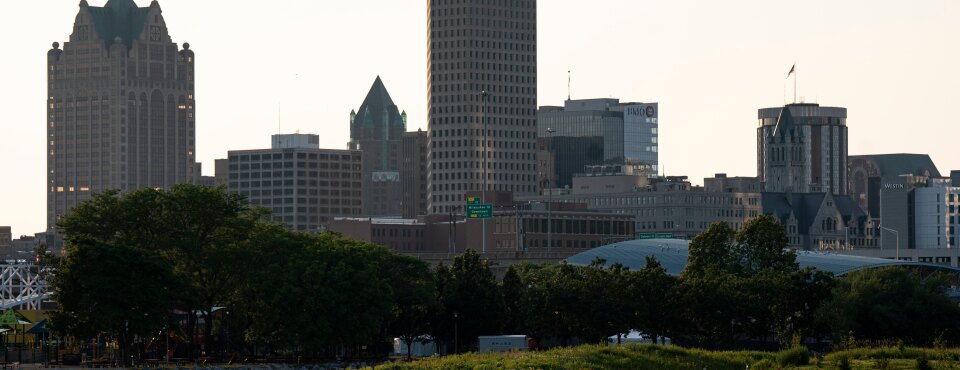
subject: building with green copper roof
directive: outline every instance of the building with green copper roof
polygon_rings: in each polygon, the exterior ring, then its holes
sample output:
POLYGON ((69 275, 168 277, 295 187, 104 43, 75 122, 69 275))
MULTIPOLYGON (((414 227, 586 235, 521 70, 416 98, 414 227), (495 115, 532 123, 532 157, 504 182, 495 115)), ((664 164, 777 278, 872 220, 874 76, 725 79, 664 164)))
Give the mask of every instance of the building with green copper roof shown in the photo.
POLYGON ((350 140, 348 147, 354 150, 359 149, 363 151, 363 168, 362 193, 363 214, 367 216, 386 217, 400 217, 402 208, 402 190, 400 169, 402 161, 401 154, 402 137, 406 129, 406 112, 401 112, 393 101, 380 77, 378 75, 358 110, 350 112, 350 140))
POLYGON ((47 53, 48 89, 47 113, 48 173, 47 184, 48 232, 55 233, 56 220, 77 204, 106 189, 130 190, 147 187, 164 188, 180 183, 198 182, 200 175, 199 165, 196 161, 194 53, 185 42, 181 48, 170 38, 159 3, 155 0, 147 7, 140 7, 132 0, 109 0, 102 6, 92 6, 85 0, 81 0, 68 40, 61 45, 56 41, 47 53))

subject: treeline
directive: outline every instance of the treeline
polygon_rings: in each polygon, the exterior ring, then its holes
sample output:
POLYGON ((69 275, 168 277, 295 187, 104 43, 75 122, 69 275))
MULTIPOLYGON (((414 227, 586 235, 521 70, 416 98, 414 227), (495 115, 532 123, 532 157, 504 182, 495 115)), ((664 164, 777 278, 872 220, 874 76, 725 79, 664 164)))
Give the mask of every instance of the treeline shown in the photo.
POLYGON ((767 344, 784 349, 807 340, 828 340, 836 346, 886 342, 919 345, 956 343, 960 336, 960 308, 946 295, 958 276, 896 268, 869 269, 853 272, 840 277, 810 268, 799 269, 794 252, 786 250, 787 237, 782 226, 773 217, 761 216, 748 221, 738 233, 721 221, 691 240, 687 265, 679 277, 669 276, 657 260, 648 256, 644 268, 634 271, 599 259, 589 266, 555 265, 519 265, 508 270, 501 285, 505 303, 505 327, 509 332, 527 334, 537 338, 555 338, 565 345, 571 338, 594 343, 634 330, 656 337, 670 337, 674 343, 709 348, 734 348, 767 344))
POLYGON ((308 358, 384 356, 397 336, 408 343, 433 339, 446 352, 474 349, 478 335, 525 334, 542 341, 597 342, 634 330, 699 346, 731 347, 749 339, 788 344, 797 338, 900 339, 918 345, 958 339, 960 309, 944 295, 950 281, 943 275, 920 276, 903 268, 856 272, 839 279, 824 272, 798 269, 793 253, 784 251, 787 241, 782 227, 771 217, 756 217, 736 233, 722 222, 692 240, 688 265, 680 277, 669 276, 656 260, 648 259, 646 267, 636 271, 598 261, 590 266, 521 264, 511 267, 500 282, 477 253, 469 251, 449 264, 432 268, 421 260, 331 233, 310 235, 262 221, 266 211, 248 206, 245 199, 217 188, 181 184, 168 190, 145 189, 128 193, 104 192, 77 206, 57 224, 67 243, 66 256, 60 260, 52 282, 58 309, 52 313, 51 326, 56 332, 82 339, 105 334, 117 338, 124 360, 132 353, 144 353, 168 329, 188 343, 186 356, 271 353, 308 358))

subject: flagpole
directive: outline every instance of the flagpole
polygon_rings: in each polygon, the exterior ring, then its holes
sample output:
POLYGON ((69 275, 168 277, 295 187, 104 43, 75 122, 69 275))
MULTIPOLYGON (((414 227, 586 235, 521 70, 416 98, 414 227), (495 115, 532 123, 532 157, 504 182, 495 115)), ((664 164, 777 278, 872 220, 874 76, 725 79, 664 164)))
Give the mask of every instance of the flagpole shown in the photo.
POLYGON ((794 63, 794 104, 798 103, 797 102, 797 85, 798 73, 796 69, 795 68, 796 63, 794 63))

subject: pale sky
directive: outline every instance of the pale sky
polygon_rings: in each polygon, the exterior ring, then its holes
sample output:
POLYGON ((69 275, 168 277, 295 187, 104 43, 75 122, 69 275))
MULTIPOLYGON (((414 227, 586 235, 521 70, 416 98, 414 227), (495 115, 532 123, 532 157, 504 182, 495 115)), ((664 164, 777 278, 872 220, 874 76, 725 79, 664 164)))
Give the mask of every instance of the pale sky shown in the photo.
MULTIPOLYGON (((873 1, 838 1, 540 0, 538 6, 538 105, 561 105, 567 94, 567 70, 573 71, 572 98, 607 98, 660 103, 660 163, 668 175, 689 175, 695 184, 717 172, 755 177, 757 108, 778 106, 792 99, 792 80, 784 79, 792 63, 797 62, 799 96, 810 102, 848 108, 849 154, 928 152, 944 175, 960 167, 960 124, 954 104, 960 105, 960 0, 873 1)), ((229 149, 269 148, 269 136, 278 131, 278 102, 282 132, 321 133, 321 147, 344 148, 349 137, 349 110, 358 108, 376 76, 380 75, 396 104, 409 115, 409 130, 426 127, 426 0, 160 0, 173 42, 189 42, 196 55, 197 153, 207 175, 213 175, 213 159, 225 157, 229 149)), ((52 41, 67 41, 80 0, 4 0, 0 20, 0 172, 0 225, 12 225, 14 236, 45 231, 45 57, 52 41)), ((91 6, 102 6, 107 0, 89 0, 91 6)), ((149 0, 135 0, 141 6, 149 6, 149 0)))

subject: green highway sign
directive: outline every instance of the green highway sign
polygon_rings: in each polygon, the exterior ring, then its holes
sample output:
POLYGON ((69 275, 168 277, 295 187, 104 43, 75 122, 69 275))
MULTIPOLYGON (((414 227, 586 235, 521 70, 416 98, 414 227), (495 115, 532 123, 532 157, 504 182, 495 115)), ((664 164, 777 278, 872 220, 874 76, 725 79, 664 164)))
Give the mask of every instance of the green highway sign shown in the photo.
POLYGON ((467 204, 470 205, 477 205, 481 204, 481 200, 480 197, 467 197, 467 204))
POLYGON ((467 204, 467 210, 466 217, 473 219, 479 219, 492 218, 493 213, 492 204, 467 204))
POLYGON ((673 238, 673 234, 671 233, 642 233, 638 235, 638 239, 671 239, 673 238))

